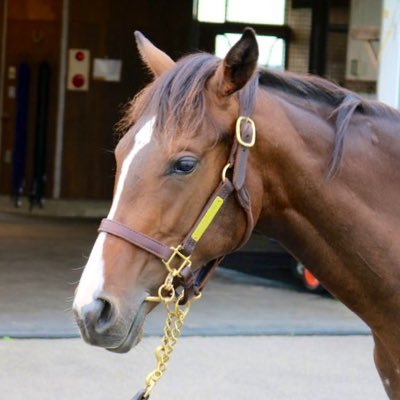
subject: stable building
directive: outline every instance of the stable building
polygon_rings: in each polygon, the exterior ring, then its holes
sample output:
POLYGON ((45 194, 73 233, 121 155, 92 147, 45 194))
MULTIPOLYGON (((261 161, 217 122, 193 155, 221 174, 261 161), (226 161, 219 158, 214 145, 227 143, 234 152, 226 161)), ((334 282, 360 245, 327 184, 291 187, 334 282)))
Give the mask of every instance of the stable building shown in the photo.
POLYGON ((31 196, 35 199, 92 200, 106 200, 111 198, 113 182, 114 160, 112 152, 116 142, 114 127, 121 116, 122 106, 150 80, 138 56, 133 37, 134 30, 140 30, 175 59, 199 49, 223 55, 237 38, 245 26, 254 26, 259 36, 260 62, 268 67, 303 73, 315 73, 333 80, 348 88, 372 97, 376 96, 378 75, 379 79, 379 97, 398 106, 399 80, 395 48, 398 44, 393 27, 399 12, 396 1, 368 0, 363 1, 335 0, 326 1, 298 0, 283 0, 268 2, 254 0, 246 3, 245 10, 238 1, 174 0, 166 2, 141 2, 100 0, 95 2, 71 0, 1 0, 0 113, 0 196, 19 196, 20 205, 31 196))

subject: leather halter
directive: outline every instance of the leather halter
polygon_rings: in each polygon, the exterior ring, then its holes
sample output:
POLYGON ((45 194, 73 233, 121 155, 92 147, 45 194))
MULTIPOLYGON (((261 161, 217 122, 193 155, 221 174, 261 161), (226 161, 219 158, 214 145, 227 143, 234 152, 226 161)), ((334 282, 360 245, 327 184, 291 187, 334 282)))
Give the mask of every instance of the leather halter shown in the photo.
MULTIPOLYGON (((192 228, 183 241, 177 247, 170 247, 159 241, 116 221, 109 219, 103 219, 97 231, 107 233, 120 238, 160 258, 167 269, 176 279, 175 284, 183 288, 184 297, 182 304, 190 300, 201 292, 223 257, 216 258, 205 265, 194 275, 191 269, 191 257, 197 244, 210 225, 225 201, 233 192, 246 217, 247 225, 245 233, 237 248, 246 243, 250 236, 254 226, 250 203, 250 198, 245 185, 247 162, 250 148, 255 144, 256 134, 255 123, 248 117, 253 106, 253 101, 246 101, 246 107, 240 106, 242 114, 236 121, 236 132, 228 161, 222 172, 222 181, 210 197, 192 228)), ((159 301, 158 297, 149 296, 146 301, 159 301)), ((238 95, 240 102, 242 93, 238 95)))

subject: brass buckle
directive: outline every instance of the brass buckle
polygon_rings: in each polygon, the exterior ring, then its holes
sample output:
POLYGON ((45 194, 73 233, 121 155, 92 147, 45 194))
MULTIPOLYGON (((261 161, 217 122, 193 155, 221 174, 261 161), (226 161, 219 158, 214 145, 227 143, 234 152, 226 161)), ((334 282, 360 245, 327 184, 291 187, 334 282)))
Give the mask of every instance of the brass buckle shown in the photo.
POLYGON ((173 278, 180 276, 183 269, 187 267, 191 267, 192 263, 190 258, 191 256, 186 256, 179 250, 182 250, 182 245, 178 245, 177 247, 169 247, 173 252, 168 260, 161 260, 167 269, 169 273, 164 283, 159 288, 157 296, 146 296, 145 301, 149 302, 160 303, 162 302, 166 304, 172 302, 176 295, 175 289, 173 285, 173 278), (179 257, 175 264, 178 264, 178 268, 171 265, 174 261, 175 257, 179 257), (164 289, 170 292, 167 296, 163 292, 164 289))
POLYGON ((167 269, 170 274, 174 277, 180 276, 181 273, 186 266, 191 267, 192 261, 191 263, 190 257, 192 256, 186 256, 179 250, 182 250, 182 245, 178 245, 175 249, 175 247, 170 247, 170 248, 173 252, 169 259, 167 260, 162 260, 163 263, 167 269), (180 261, 180 265, 176 268, 172 267, 171 264, 174 260, 175 257, 178 257, 181 261, 178 260, 178 264, 180 261))
POLYGON ((256 129, 254 121, 251 118, 247 117, 241 116, 237 119, 236 124, 236 138, 240 145, 241 145, 247 148, 250 148, 254 146, 256 139, 256 129), (251 127, 252 131, 252 136, 250 142, 245 142, 242 138, 241 134, 241 130, 242 122, 249 123, 251 127))

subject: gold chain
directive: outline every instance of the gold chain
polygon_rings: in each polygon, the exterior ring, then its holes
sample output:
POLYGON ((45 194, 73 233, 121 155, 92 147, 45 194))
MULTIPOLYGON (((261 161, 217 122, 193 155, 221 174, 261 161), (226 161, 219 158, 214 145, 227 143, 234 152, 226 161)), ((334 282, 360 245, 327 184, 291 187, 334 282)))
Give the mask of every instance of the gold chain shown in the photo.
POLYGON ((164 284, 160 287, 159 294, 160 301, 164 304, 167 312, 167 316, 161 345, 156 348, 155 355, 157 364, 155 369, 146 376, 145 383, 145 392, 142 399, 148 399, 152 390, 158 381, 163 375, 167 369, 167 365, 184 325, 185 318, 190 308, 192 302, 190 301, 183 305, 178 304, 183 299, 184 293, 177 295, 172 284, 173 276, 170 272, 167 277, 164 284))

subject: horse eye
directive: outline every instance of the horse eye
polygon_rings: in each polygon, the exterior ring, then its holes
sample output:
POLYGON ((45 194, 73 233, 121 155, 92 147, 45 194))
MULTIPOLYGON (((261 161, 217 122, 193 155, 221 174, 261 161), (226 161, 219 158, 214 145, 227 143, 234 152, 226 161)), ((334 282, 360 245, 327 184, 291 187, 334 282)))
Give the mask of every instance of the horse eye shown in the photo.
POLYGON ((197 164, 197 160, 193 157, 187 156, 185 156, 176 161, 173 165, 172 170, 171 172, 177 174, 189 174, 194 171, 195 168, 197 164))

